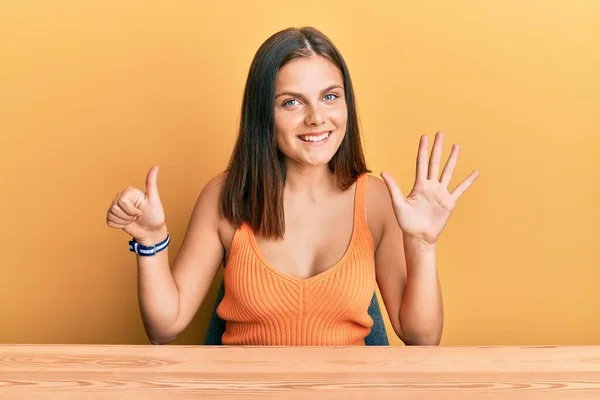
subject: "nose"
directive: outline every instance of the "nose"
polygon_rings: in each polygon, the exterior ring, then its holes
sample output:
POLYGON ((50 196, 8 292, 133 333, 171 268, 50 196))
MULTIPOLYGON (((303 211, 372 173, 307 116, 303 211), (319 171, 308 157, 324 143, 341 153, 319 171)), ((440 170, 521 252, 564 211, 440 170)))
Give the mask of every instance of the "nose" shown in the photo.
POLYGON ((313 126, 317 126, 322 125, 325 121, 325 119, 323 115, 322 110, 320 110, 318 106, 313 105, 306 108, 307 112, 305 118, 305 124, 308 125, 313 126))

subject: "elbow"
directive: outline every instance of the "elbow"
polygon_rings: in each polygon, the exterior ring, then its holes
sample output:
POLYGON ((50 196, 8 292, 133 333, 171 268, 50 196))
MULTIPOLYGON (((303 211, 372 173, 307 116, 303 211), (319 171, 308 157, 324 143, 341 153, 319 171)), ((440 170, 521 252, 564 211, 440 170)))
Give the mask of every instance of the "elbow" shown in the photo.
POLYGON ((399 337, 406 346, 439 346, 441 339, 441 333, 435 332, 425 332, 410 334, 403 333, 405 334, 399 337))
POLYGON ((147 336, 149 340, 152 345, 164 345, 168 344, 174 340, 180 335, 172 332, 163 332, 162 334, 155 332, 147 331, 147 336))
POLYGON ((173 341, 176 337, 170 338, 163 338, 148 336, 148 338, 151 344, 154 345, 164 345, 168 344, 173 341))
POLYGON ((149 341, 152 345, 161 345, 166 344, 166 341, 165 341, 157 335, 155 335, 149 332, 146 332, 146 335, 149 341))
POLYGON ((415 338, 417 339, 409 338, 401 338, 401 339, 406 346, 439 346, 440 342, 440 340, 435 338, 415 338))
POLYGON ((144 322, 144 326, 146 334, 148 339, 152 345, 163 345, 168 344, 176 339, 180 335, 183 330, 178 328, 177 321, 171 323, 151 324, 144 322))
POLYGON ((403 329, 400 328, 400 324, 396 324, 394 330, 398 338, 407 346, 439 346, 441 339, 442 331, 437 329, 433 330, 419 330, 419 331, 403 329))
POLYGON ((438 346, 440 345, 443 328, 443 319, 437 319, 434 321, 417 321, 411 320, 409 324, 399 318, 395 322, 394 329, 400 340, 407 346, 438 346))

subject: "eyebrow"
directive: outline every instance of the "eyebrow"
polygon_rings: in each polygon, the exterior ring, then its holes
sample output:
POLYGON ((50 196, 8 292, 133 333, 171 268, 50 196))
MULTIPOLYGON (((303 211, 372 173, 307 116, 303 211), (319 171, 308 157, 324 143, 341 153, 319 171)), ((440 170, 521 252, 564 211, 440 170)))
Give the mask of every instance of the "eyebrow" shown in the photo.
MULTIPOLYGON (((299 97, 303 98, 304 96, 300 93, 293 92, 289 91, 283 91, 285 92, 281 92, 274 97, 277 98, 284 95, 289 95, 295 97, 299 97)), ((342 86, 338 84, 335 84, 328 87, 321 91, 321 93, 322 93, 338 88, 344 90, 343 86, 342 86)))

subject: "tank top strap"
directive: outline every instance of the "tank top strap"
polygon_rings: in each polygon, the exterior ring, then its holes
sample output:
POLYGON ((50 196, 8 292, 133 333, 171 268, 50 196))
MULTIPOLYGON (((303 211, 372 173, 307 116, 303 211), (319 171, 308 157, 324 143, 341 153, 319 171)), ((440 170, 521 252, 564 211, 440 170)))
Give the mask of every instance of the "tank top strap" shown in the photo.
POLYGON ((358 178, 356 182, 355 200, 354 215, 354 221, 360 224, 366 224, 366 188, 368 177, 368 173, 362 173, 358 178))
POLYGON ((366 199, 367 189, 367 183, 369 178, 369 174, 365 172, 357 178, 355 197, 354 220, 354 232, 357 236, 360 242, 368 246, 367 251, 374 251, 374 242, 367 221, 366 199))

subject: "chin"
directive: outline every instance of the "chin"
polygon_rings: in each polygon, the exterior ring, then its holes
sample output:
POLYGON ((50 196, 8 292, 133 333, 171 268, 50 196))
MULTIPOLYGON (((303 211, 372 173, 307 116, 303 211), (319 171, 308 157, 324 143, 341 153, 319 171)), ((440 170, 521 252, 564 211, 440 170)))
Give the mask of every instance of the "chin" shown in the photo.
POLYGON ((328 156, 318 157, 301 157, 298 159, 296 159, 296 161, 302 164, 309 165, 315 167, 323 167, 328 166, 334 155, 335 154, 332 154, 328 156))
POLYGON ((329 157, 307 157, 301 154, 297 154, 293 155, 286 155, 286 160, 288 164, 290 163, 295 164, 299 166, 308 166, 312 167, 319 168, 327 166, 331 160, 333 156, 329 157))
POLYGON ((325 162, 311 163, 305 163, 311 165, 312 167, 319 168, 323 168, 327 167, 328 169, 329 161, 323 161, 325 162))

